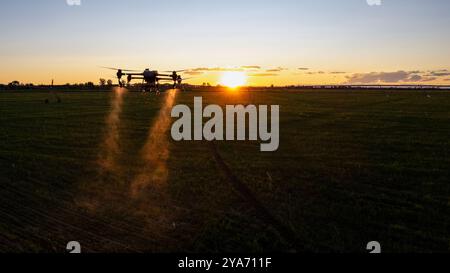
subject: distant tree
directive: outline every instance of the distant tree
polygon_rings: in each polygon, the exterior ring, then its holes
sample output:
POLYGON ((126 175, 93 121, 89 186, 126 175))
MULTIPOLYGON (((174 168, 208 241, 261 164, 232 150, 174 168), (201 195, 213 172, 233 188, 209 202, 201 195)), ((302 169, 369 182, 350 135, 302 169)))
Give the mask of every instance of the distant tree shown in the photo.
POLYGON ((113 84, 113 82, 110 78, 107 82, 107 84, 110 88, 113 84))
POLYGON ((102 78, 101 79, 100 77, 99 82, 100 87, 104 87, 106 84, 106 80, 102 78))
POLYGON ((89 88, 94 88, 95 86, 93 82, 88 82, 84 85, 89 88))
POLYGON ((11 87, 16 87, 20 86, 20 82, 18 81, 13 81, 7 85, 11 87))

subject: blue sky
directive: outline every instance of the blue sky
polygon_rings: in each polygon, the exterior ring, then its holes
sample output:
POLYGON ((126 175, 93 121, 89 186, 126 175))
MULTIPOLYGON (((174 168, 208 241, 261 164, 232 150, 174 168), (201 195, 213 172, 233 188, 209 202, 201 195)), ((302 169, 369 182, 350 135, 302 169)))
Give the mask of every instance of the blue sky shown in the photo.
MULTIPOLYGON (((68 6, 65 0, 3 0, 0 17, 1 42, 0 47, 0 83, 18 79, 22 81, 45 82, 54 77, 58 83, 69 82, 97 81, 105 72, 98 69, 100 65, 144 68, 149 67, 162 70, 207 67, 236 67, 246 65, 256 65, 268 70, 279 67, 286 68, 276 76, 256 77, 250 83, 261 84, 272 82, 279 84, 344 82, 353 75, 372 72, 383 73, 420 70, 423 79, 433 71, 449 69, 450 59, 450 15, 450 0, 384 0, 381 6, 369 6, 365 0, 280 0, 276 1, 258 0, 229 0, 225 1, 203 0, 121 0, 81 0, 81 6, 68 6), (299 66, 308 68, 309 74, 295 71, 299 66), (330 72, 344 72, 348 74, 334 74, 330 72)), ((220 76, 206 73, 199 77, 198 81, 215 80, 220 76)), ((432 82, 444 83, 449 77, 442 76, 432 82)))

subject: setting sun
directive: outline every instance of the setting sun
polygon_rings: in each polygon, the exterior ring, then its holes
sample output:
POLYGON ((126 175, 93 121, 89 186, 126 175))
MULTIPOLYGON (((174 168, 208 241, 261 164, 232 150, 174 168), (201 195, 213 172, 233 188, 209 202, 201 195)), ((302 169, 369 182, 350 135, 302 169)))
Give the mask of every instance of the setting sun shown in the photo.
POLYGON ((245 85, 247 81, 247 76, 245 72, 224 72, 222 76, 220 81, 220 85, 221 84, 228 87, 233 88, 239 87, 245 85))

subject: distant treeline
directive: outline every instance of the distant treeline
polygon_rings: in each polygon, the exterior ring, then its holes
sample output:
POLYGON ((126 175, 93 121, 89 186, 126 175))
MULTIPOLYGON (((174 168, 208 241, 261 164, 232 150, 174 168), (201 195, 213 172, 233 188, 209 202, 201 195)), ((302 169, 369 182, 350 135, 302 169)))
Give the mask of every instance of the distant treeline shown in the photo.
POLYGON ((82 89, 91 89, 96 87, 100 87, 100 85, 96 86, 93 82, 82 83, 78 84, 68 84, 70 83, 63 85, 49 85, 41 84, 37 85, 32 83, 21 83, 18 81, 13 81, 6 85, 4 84, 0 84, 0 89, 3 90, 28 90, 43 89, 47 89, 52 87, 59 88, 66 88, 75 89, 73 88, 82 89))
MULTIPOLYGON (((243 87, 240 89, 251 90, 286 90, 307 89, 305 90, 314 89, 329 89, 346 90, 359 89, 382 90, 450 90, 450 86, 436 85, 292 85, 288 86, 269 86, 271 87, 255 86, 243 87)), ((96 84, 92 82, 73 84, 68 83, 63 85, 47 85, 41 84, 37 85, 30 83, 21 83, 18 81, 14 81, 8 84, 0 84, 0 90, 35 90, 56 88, 59 90, 82 90, 103 91, 107 91, 114 87, 118 87, 118 84, 114 84, 113 81, 100 79, 99 84, 96 84)), ((226 88, 220 85, 214 86, 205 83, 201 85, 182 84, 184 88, 192 90, 218 90, 226 88)), ((123 84, 129 88, 138 90, 143 87, 144 84, 138 83, 128 85, 124 82, 123 84)), ((172 84, 161 84, 159 88, 166 89, 172 88, 172 84)))
MULTIPOLYGON (((13 84, 0 84, 0 90, 19 90, 23 91, 28 90, 46 90, 50 89, 67 90, 83 90, 104 91, 108 91, 115 87, 120 86, 117 84, 104 84, 106 85, 95 84, 92 82, 83 83, 75 84, 53 85, 49 85, 41 84, 38 85, 29 83, 26 84, 17 82, 13 84)), ((129 85, 125 84, 126 87, 132 89, 138 89, 142 87, 142 84, 133 84, 129 85)), ((159 86, 162 88, 172 88, 173 84, 163 84, 159 86)), ((192 85, 184 84, 184 86, 188 87, 192 85)))

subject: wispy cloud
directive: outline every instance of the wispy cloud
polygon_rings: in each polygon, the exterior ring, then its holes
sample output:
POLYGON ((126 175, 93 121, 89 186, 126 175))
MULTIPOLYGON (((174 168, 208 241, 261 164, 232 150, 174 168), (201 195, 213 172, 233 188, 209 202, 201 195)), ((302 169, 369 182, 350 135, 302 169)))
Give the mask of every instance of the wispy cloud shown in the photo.
POLYGON ((450 76, 450 72, 446 69, 444 69, 440 70, 430 71, 428 75, 426 76, 435 77, 443 77, 450 76))
POLYGON ((253 65, 249 65, 251 66, 241 66, 242 69, 246 69, 257 70, 261 69, 261 66, 253 65))
POLYGON ((193 76, 201 75, 205 72, 199 71, 187 71, 183 73, 185 73, 185 74, 193 76))
POLYGON ((206 67, 202 67, 198 68, 194 68, 189 70, 191 72, 216 72, 233 71, 244 71, 245 69, 240 67, 236 68, 232 68, 214 67, 210 68, 206 67))
POLYGON ((288 70, 288 68, 281 67, 277 67, 279 68, 267 69, 266 72, 280 72, 288 70))
POLYGON ((330 74, 335 74, 333 75, 340 74, 348 74, 346 72, 338 71, 332 71, 334 72, 330 72, 330 74))
POLYGON ((409 81, 414 82, 416 82, 423 81, 423 77, 419 75, 412 75, 409 79, 409 81))
POLYGON ((358 84, 383 83, 392 83, 405 82, 409 80, 411 75, 410 73, 403 71, 399 71, 397 72, 382 72, 362 73, 358 73, 347 77, 349 83, 354 84, 358 84))
MULTIPOLYGON (((213 72, 257 72, 262 70, 263 68, 261 66, 255 65, 245 65, 247 66, 231 67, 201 67, 188 69, 185 73, 189 75, 200 75, 204 73, 213 72)), ((278 68, 270 69, 265 70, 265 72, 271 73, 285 71, 283 70, 287 70, 287 68, 279 67, 278 68)), ((256 73, 252 75, 267 75, 267 73, 256 73)))
POLYGON ((414 82, 428 82, 437 80, 441 77, 450 75, 449 73, 445 72, 441 72, 433 71, 428 74, 424 75, 420 75, 421 71, 399 71, 395 72, 380 72, 362 73, 358 73, 348 76, 347 77, 348 83, 353 84, 361 84, 384 83, 398 83, 405 82, 403 83, 414 82))
POLYGON ((255 77, 272 77, 279 76, 279 74, 275 73, 253 73, 255 74, 251 74, 248 76, 255 77))
POLYGON ((434 81, 438 79, 437 77, 431 77, 429 78, 422 78, 421 82, 429 82, 434 81))
POLYGON ((306 72, 306 74, 311 75, 321 74, 325 74, 325 72, 323 71, 313 71, 309 72, 306 72))

